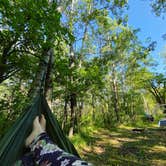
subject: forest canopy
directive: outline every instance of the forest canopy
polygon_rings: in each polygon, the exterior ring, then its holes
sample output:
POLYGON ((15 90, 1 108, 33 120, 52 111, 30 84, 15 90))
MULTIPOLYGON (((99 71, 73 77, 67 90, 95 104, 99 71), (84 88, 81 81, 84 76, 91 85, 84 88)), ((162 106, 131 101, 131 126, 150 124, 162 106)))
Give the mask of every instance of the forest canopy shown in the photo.
MULTIPOLYGON (((157 111, 166 112, 166 78, 164 73, 154 73, 150 69, 154 64, 155 60, 150 57, 156 46, 156 41, 151 41, 147 44, 142 43, 137 34, 139 30, 131 27, 128 23, 128 17, 125 11, 128 9, 129 5, 126 0, 104 0, 100 1, 94 0, 74 0, 68 1, 58 0, 52 1, 44 0, 40 1, 32 0, 1 0, 0 3, 0 108, 0 136, 1 138, 11 125, 22 112, 23 108, 29 103, 31 98, 42 89, 51 108, 57 117, 64 131, 70 136, 79 131, 80 127, 90 121, 97 125, 109 127, 119 123, 132 121, 145 114, 153 114, 157 111), (160 106, 156 111, 156 105, 160 106)), ((166 5, 165 1, 154 0, 150 4, 154 13, 159 16, 166 12, 166 5)))

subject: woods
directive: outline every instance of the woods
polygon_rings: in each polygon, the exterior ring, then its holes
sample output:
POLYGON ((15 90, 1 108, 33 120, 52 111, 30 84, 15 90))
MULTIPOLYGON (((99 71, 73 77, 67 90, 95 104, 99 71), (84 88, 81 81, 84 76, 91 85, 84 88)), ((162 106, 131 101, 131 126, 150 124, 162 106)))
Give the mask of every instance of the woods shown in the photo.
MULTIPOLYGON (((50 107, 57 118, 65 134, 71 137, 81 131, 81 128, 90 125, 104 127, 110 129, 121 124, 132 124, 136 121, 140 121, 145 114, 153 114, 154 118, 159 118, 166 113, 166 80, 165 73, 159 73, 151 70, 155 64, 155 60, 151 55, 156 47, 156 42, 151 40, 145 43, 138 38, 139 29, 136 29, 129 25, 127 12, 129 5, 127 0, 104 0, 100 1, 94 0, 44 0, 40 1, 32 0, 1 0, 0 3, 0 109, 0 137, 1 139, 10 127, 23 111, 23 109, 29 104, 36 94, 43 93, 46 97, 50 107)), ((165 15, 166 7, 165 1, 153 0, 150 4, 154 13, 158 16, 165 15)))

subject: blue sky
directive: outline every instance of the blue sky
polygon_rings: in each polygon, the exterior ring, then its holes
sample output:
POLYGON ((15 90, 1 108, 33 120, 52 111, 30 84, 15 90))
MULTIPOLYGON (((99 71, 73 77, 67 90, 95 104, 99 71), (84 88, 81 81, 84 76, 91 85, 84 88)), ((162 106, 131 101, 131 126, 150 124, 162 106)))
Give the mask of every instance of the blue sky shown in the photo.
POLYGON ((153 14, 152 9, 148 2, 150 1, 136 0, 129 0, 129 5, 130 7, 127 13, 129 14, 129 25, 136 29, 139 28, 141 29, 139 33, 138 32, 139 39, 144 42, 146 41, 146 38, 151 37, 152 42, 153 41, 157 41, 157 46, 155 51, 151 53, 151 55, 155 60, 158 64, 158 65, 155 69, 151 69, 152 71, 156 71, 161 73, 165 73, 166 75, 166 68, 164 71, 164 63, 166 64, 164 61, 164 58, 161 57, 160 54, 164 49, 164 46, 166 46, 166 40, 164 41, 162 37, 163 34, 166 34, 166 18, 164 19, 161 18, 163 17, 156 17, 154 13, 153 14))

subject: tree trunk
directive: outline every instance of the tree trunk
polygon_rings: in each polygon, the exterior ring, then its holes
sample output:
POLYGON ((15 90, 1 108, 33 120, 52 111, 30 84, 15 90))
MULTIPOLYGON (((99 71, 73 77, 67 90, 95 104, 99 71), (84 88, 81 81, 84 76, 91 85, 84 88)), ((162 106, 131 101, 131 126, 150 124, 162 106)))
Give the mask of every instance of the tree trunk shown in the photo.
POLYGON ((144 104, 144 108, 146 113, 151 114, 150 111, 148 103, 145 98, 144 95, 142 95, 144 104))
MULTIPOLYGON (((72 88, 69 95, 70 97, 70 109, 71 113, 70 116, 70 124, 69 133, 69 137, 73 136, 76 123, 77 123, 76 109, 77 105, 77 97, 75 92, 73 88, 72 88)), ((70 47, 70 55, 69 64, 69 68, 73 68, 75 65, 76 59, 74 51, 72 44, 70 47)), ((74 87, 75 82, 74 82, 75 80, 72 74, 69 77, 69 78, 71 85, 73 85, 74 87)))
POLYGON ((118 90, 116 78, 115 73, 115 68, 114 63, 112 69, 113 69, 112 72, 112 84, 113 96, 113 100, 114 110, 116 117, 117 121, 119 121, 120 120, 119 115, 118 99, 118 90))
POLYGON ((45 89, 45 84, 46 76, 48 68, 49 58, 50 60, 51 51, 50 49, 46 49, 44 50, 43 51, 43 56, 39 63, 39 68, 37 73, 33 82, 30 90, 29 93, 28 93, 31 98, 35 97, 38 93, 42 92, 44 95, 45 89))
POLYGON ((83 108, 84 106, 84 102, 82 100, 79 105, 79 116, 78 114, 79 121, 81 119, 82 115, 83 108))
POLYGON ((45 92, 44 90, 45 96, 47 96, 49 98, 48 94, 51 92, 48 92, 52 90, 52 77, 51 79, 53 64, 53 57, 54 53, 52 48, 51 50, 50 48, 49 59, 47 67, 47 70, 45 84, 45 92))
POLYGON ((92 116, 93 122, 95 119, 95 99, 93 93, 92 95, 92 116))
POLYGON ((75 126, 76 122, 76 106, 77 108, 76 94, 75 95, 74 93, 70 95, 70 107, 71 111, 70 118, 70 126, 69 133, 69 137, 72 137, 74 133, 75 126))
POLYGON ((62 128, 63 130, 66 126, 66 125, 68 117, 67 104, 68 106, 68 97, 65 97, 64 111, 63 115, 62 128))

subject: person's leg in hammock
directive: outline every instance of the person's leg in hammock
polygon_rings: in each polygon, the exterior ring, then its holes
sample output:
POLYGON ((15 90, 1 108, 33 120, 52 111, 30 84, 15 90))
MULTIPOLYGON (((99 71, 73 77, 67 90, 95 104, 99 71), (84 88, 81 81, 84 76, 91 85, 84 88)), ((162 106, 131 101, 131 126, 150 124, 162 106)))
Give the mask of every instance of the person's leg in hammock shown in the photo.
POLYGON ((77 157, 73 155, 68 153, 61 149, 54 143, 51 141, 49 137, 45 131, 46 127, 46 122, 44 117, 42 114, 42 117, 39 122, 39 117, 36 117, 33 124, 33 130, 29 137, 26 140, 26 146, 29 146, 31 150, 33 153, 36 164, 44 166, 50 166, 48 165, 55 166, 80 166, 91 165, 77 157))

